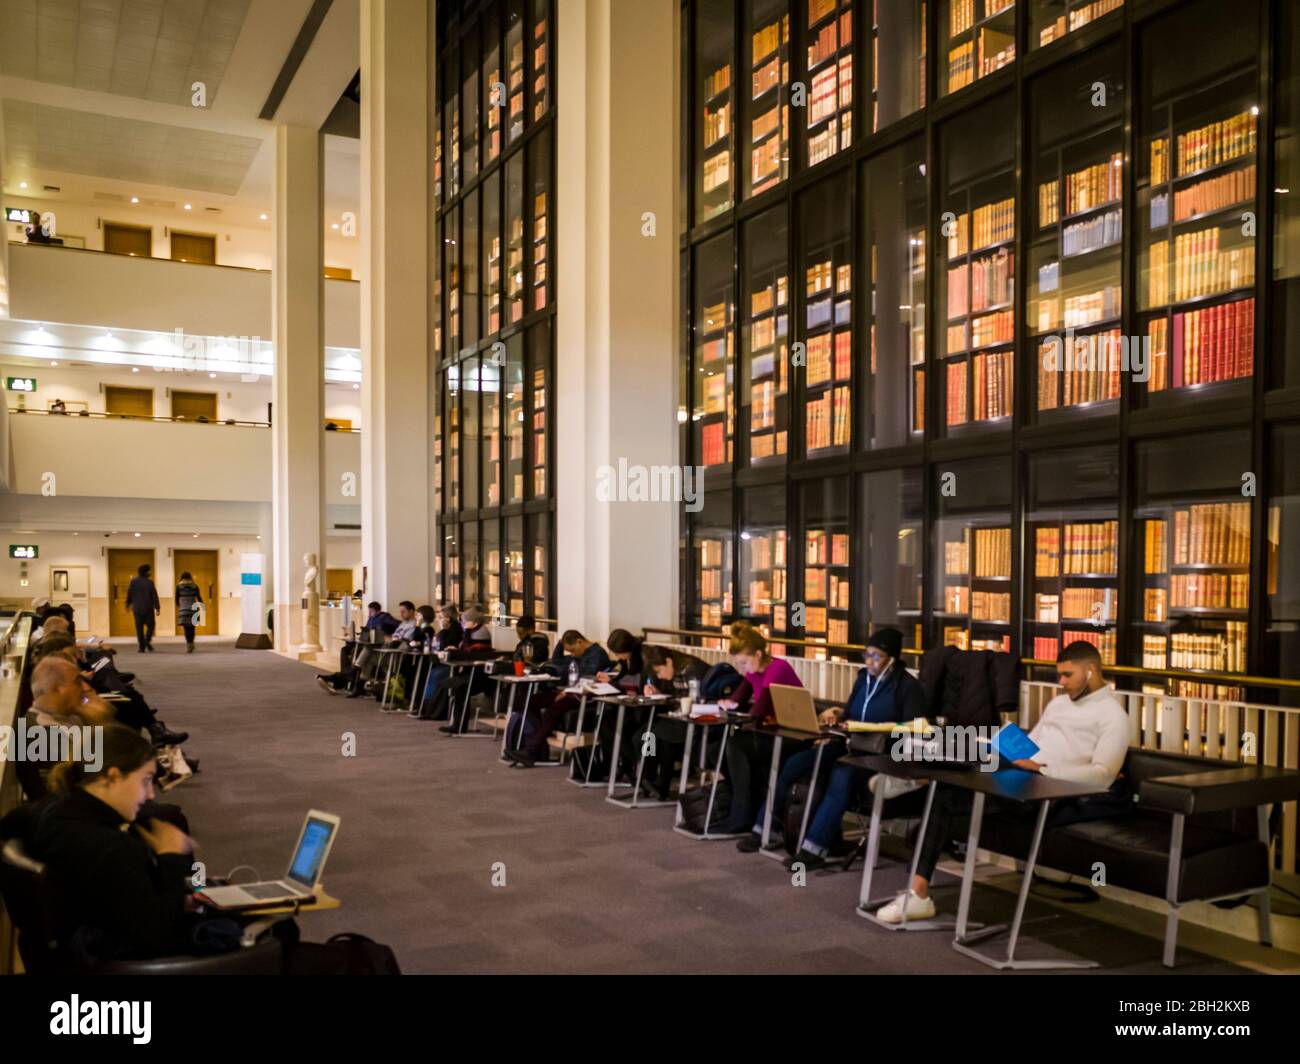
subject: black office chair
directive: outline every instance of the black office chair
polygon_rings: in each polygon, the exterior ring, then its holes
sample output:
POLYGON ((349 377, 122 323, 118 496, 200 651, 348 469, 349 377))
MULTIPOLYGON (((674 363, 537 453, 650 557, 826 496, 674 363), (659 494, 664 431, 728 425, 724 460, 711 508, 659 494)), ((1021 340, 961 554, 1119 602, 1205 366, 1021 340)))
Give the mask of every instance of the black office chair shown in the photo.
MULTIPOLYGON (((26 972, 33 974, 72 974, 73 967, 60 948, 49 911, 44 864, 27 856, 20 840, 12 839, 6 842, 0 855, 0 892, 10 918, 18 932, 18 949, 26 972)), ((284 958, 281 941, 267 934, 253 946, 223 953, 200 956, 185 955, 143 960, 116 961, 97 966, 90 972, 77 970, 75 974, 134 975, 282 975, 284 958)))

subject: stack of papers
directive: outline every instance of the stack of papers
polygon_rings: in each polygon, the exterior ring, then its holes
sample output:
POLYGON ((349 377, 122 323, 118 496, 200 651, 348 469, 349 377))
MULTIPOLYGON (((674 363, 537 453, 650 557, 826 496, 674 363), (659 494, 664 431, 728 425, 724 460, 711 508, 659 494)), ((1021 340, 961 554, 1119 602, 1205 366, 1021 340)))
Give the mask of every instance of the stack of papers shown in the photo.
POLYGON ((693 719, 703 717, 719 717, 723 715, 723 711, 719 705, 715 703, 698 703, 692 705, 689 716, 693 719))
POLYGON ((892 733, 909 732, 917 734, 926 734, 932 730, 932 726, 923 718, 917 718, 910 722, 869 722, 849 721, 843 724, 844 729, 852 733, 892 733))
POLYGON ((611 684, 598 682, 593 680, 581 680, 577 685, 565 688, 563 692, 572 694, 611 695, 616 695, 620 693, 619 689, 611 684))

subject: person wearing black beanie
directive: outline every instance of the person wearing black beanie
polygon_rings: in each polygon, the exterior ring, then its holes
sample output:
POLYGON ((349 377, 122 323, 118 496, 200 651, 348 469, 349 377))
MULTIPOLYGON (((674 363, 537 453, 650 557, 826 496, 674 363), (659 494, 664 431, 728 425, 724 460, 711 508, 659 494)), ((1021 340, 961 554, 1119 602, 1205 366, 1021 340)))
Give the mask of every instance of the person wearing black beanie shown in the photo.
MULTIPOLYGON (((835 721, 906 722, 925 715, 925 700, 919 681, 910 674, 901 659, 903 639, 901 632, 892 628, 882 628, 869 637, 865 654, 865 667, 860 670, 846 708, 828 711, 835 716, 835 721)), ((787 861, 787 868, 800 861, 809 871, 826 865, 826 856, 841 842, 841 821, 871 772, 835 762, 824 795, 811 814, 808 829, 800 850, 787 861)))

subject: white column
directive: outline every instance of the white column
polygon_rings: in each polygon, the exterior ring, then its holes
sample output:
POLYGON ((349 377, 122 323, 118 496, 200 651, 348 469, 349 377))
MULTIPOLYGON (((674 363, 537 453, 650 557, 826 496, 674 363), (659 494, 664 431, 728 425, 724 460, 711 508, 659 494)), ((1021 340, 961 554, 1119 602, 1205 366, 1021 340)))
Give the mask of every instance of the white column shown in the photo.
MULTIPOLYGON (((324 408, 323 193, 322 137, 315 129, 281 124, 276 130, 275 241, 273 268, 273 325, 275 356, 273 420, 273 562, 274 646, 282 652, 297 649, 303 642, 304 555, 314 554, 323 575, 323 412, 324 408)), ((323 578, 317 578, 316 591, 324 586, 323 578)))
POLYGON ((430 478, 429 399, 428 170, 428 6, 425 0, 363 0, 361 7, 361 225, 363 251, 361 315, 362 359, 362 558, 368 574, 367 595, 392 609, 401 598, 427 602, 432 592, 429 506, 430 478))
POLYGON ((679 505, 672 502, 601 502, 596 493, 601 467, 666 468, 679 463, 676 420, 678 288, 678 3, 674 0, 559 0, 557 25, 558 215, 556 438, 558 621, 601 640, 616 626, 670 625, 676 622, 679 505))

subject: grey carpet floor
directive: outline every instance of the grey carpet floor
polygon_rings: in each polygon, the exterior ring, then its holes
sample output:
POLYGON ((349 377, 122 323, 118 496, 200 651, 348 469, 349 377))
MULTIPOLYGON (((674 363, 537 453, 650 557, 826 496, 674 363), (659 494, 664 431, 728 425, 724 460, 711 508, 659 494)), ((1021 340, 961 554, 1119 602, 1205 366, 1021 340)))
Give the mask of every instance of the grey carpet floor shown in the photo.
MULTIPOLYGON (((192 732, 185 750, 201 760, 201 773, 168 794, 190 817, 202 859, 214 875, 248 863, 263 879, 282 875, 304 814, 311 806, 339 814, 343 821, 323 882, 344 907, 300 917, 305 937, 319 940, 341 930, 359 931, 392 946, 407 973, 992 973, 989 969, 952 951, 949 933, 887 933, 854 915, 860 874, 812 875, 802 887, 774 860, 738 853, 730 842, 701 843, 673 833, 671 808, 628 812, 604 802, 602 792, 571 787, 557 769, 514 770, 498 763, 493 742, 448 739, 429 723, 380 714, 376 702, 332 697, 317 688, 314 670, 266 652, 236 651, 231 644, 208 643, 192 656, 179 645, 162 645, 150 656, 122 646, 118 664, 138 672, 144 694, 170 725, 192 732), (494 867, 504 867, 505 886, 493 886, 494 867), (342 753, 352 735, 356 756, 342 753)), ((1046 957, 1063 950, 1101 961, 1108 972, 1161 973, 1159 942, 1032 900, 1019 956, 1046 957)), ((976 891, 973 916, 987 920, 1009 918, 1015 899, 1005 891, 984 887, 976 891)), ((1184 950, 1179 953, 1180 973, 1241 971, 1232 965, 1184 950)), ((890 862, 877 875, 882 889, 901 888, 907 867, 890 862)), ((941 910, 956 911, 956 885, 935 889, 941 910)))

